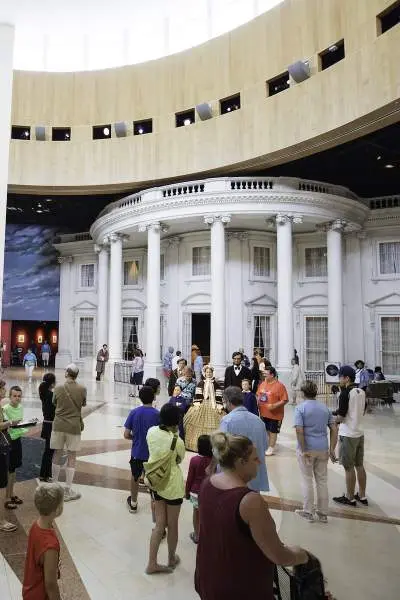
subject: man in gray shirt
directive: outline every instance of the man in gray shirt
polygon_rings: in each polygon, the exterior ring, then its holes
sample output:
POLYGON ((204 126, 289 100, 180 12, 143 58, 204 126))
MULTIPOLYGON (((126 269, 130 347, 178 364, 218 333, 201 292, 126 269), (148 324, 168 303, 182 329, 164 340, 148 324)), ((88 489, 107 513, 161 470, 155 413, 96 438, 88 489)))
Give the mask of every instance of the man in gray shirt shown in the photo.
POLYGON ((249 488, 255 491, 269 491, 269 485, 265 457, 265 453, 268 446, 267 433, 263 421, 257 416, 249 412, 243 405, 243 393, 238 387, 230 386, 223 391, 223 397, 226 409, 229 413, 221 419, 220 429, 222 432, 229 433, 233 435, 241 435, 250 439, 256 448, 260 462, 257 475, 249 484, 249 488))

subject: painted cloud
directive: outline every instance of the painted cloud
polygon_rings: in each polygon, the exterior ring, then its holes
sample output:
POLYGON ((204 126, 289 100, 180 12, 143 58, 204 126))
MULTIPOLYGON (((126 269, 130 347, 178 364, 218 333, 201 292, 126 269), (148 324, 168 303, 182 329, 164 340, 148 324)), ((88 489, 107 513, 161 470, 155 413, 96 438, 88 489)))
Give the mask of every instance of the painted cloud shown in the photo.
POLYGON ((53 239, 57 234, 57 229, 38 225, 24 225, 7 224, 6 229, 3 304, 3 320, 24 320, 57 321, 59 312, 59 285, 60 273, 57 261, 57 254, 52 244, 53 239))

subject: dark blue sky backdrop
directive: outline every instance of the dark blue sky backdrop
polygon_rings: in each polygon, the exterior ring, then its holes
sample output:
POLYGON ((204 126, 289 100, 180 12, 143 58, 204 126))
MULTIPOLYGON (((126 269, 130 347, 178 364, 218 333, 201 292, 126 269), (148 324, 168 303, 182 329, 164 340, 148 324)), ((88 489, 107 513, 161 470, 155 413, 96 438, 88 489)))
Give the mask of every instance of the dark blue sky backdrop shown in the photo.
POLYGON ((59 288, 60 270, 57 261, 57 254, 51 242, 57 234, 58 229, 39 225, 25 225, 7 224, 6 229, 3 305, 2 320, 22 320, 57 321, 59 317, 59 288))

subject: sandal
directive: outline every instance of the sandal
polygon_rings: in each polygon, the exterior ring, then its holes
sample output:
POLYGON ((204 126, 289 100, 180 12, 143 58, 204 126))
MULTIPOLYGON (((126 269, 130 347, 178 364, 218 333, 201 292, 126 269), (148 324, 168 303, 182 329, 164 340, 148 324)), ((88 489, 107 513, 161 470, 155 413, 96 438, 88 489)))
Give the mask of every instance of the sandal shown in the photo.
POLYGON ((4 504, 4 506, 6 509, 13 510, 17 509, 17 505, 10 500, 11 501, 6 501, 4 504))
POLYGON ((12 503, 17 504, 15 505, 19 505, 23 504, 23 500, 21 499, 17 496, 12 496, 11 499, 12 503))
POLYGON ((9 532, 13 532, 17 530, 17 526, 14 524, 9 522, 5 522, 1 525, 0 526, 0 532, 5 532, 5 533, 9 532))

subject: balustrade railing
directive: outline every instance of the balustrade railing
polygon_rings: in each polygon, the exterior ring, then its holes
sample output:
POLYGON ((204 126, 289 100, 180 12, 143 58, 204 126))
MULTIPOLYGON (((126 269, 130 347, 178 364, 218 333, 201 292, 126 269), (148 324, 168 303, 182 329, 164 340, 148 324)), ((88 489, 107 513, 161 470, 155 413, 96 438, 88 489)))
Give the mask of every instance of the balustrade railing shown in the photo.
POLYGON ((369 208, 372 210, 391 208, 396 208, 400 207, 400 195, 394 195, 390 196, 386 196, 375 198, 369 200, 369 208))

